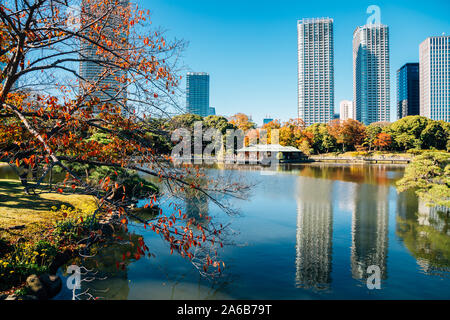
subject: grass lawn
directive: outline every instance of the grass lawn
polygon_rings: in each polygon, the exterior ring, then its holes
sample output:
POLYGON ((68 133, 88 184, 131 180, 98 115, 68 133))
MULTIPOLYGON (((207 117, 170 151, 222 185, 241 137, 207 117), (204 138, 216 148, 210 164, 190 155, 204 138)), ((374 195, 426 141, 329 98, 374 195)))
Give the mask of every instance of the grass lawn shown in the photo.
POLYGON ((38 238, 42 231, 53 224, 55 221, 63 218, 61 213, 53 211, 52 207, 60 208, 62 205, 79 209, 85 213, 91 212, 95 207, 95 199, 91 196, 72 194, 63 194, 46 192, 35 195, 26 195, 20 181, 12 180, 0 179, 0 238, 7 240, 11 240, 18 237, 24 237, 31 240, 38 238))

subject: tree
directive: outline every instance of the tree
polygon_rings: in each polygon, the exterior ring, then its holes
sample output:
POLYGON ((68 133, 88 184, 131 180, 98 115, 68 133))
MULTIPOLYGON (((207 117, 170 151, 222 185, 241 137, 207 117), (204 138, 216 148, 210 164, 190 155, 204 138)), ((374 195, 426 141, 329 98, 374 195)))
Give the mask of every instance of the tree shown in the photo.
POLYGON ((226 134, 227 130, 235 130, 238 128, 237 127, 228 121, 225 117, 221 116, 213 115, 212 115, 205 117, 203 120, 203 126, 207 128, 211 128, 218 129, 222 134, 226 134))
POLYGON ((425 149, 435 148, 439 150, 445 150, 446 148, 447 141, 449 137, 448 132, 446 132, 445 127, 446 126, 444 121, 430 121, 421 133, 420 136, 421 143, 421 147, 425 149))
POLYGON ((234 125, 239 129, 245 131, 243 132, 256 128, 256 124, 251 121, 250 121, 248 116, 242 113, 238 113, 229 118, 229 122, 234 125))
POLYGON ((279 137, 280 135, 280 144, 284 146, 288 146, 299 147, 306 139, 311 136, 306 136, 304 131, 305 127, 303 120, 299 119, 291 119, 284 123, 280 130, 279 137))
POLYGON ((445 152, 428 152, 415 157, 409 166, 406 168, 404 177, 397 182, 397 189, 401 192, 410 189, 415 190, 416 194, 432 205, 450 207, 450 155, 445 152))
POLYGON ((392 139, 390 135, 386 133, 380 132, 377 136, 373 143, 374 146, 376 147, 380 150, 384 149, 390 146, 392 142, 392 139))
POLYGON ((365 127, 363 124, 356 120, 350 119, 346 119, 343 124, 342 133, 344 137, 344 142, 348 147, 355 148, 357 146, 362 144, 366 136, 365 127))
POLYGON ((193 130, 194 128, 194 124, 197 122, 202 122, 204 118, 199 115, 187 113, 188 114, 185 114, 177 115, 171 118, 168 122, 168 129, 172 131, 176 129, 184 128, 187 129, 193 130))
MULTIPOLYGON (((160 31, 151 27, 149 12, 116 0, 84 0, 77 10, 78 0, 16 0, 5 0, 0 3, 0 59, 7 64, 1 70, 0 101, 0 160, 8 162, 20 175, 25 188, 29 193, 38 188, 47 188, 42 183, 55 166, 65 173, 65 180, 53 185, 53 191, 63 193, 76 192, 94 196, 98 199, 99 207, 94 216, 101 211, 107 214, 116 212, 124 216, 132 215, 129 207, 133 200, 126 193, 119 199, 110 196, 125 186, 112 181, 122 168, 152 175, 167 185, 174 195, 186 188, 193 188, 231 215, 234 211, 219 200, 223 196, 237 196, 240 184, 212 181, 200 185, 195 178, 203 174, 198 170, 174 167, 167 156, 158 153, 148 136, 149 132, 158 134, 142 115, 166 114, 168 106, 176 108, 175 99, 180 77, 177 73, 177 57, 184 47, 184 42, 166 40, 160 31), (72 169, 75 164, 110 168, 101 179, 86 183, 86 177, 72 169), (88 77, 78 66, 88 63, 94 74, 88 77), (108 140, 107 144, 91 138, 99 132, 108 140), (33 184, 24 173, 28 170, 37 172, 33 184), (31 87, 39 94, 31 95, 27 88, 31 87)), ((138 220, 159 234, 170 244, 170 249, 193 261, 195 248, 206 241, 196 260, 204 263, 205 272, 211 264, 211 259, 206 257, 220 242, 220 229, 211 224, 206 228, 199 228, 193 219, 187 219, 180 211, 178 215, 162 215, 155 221, 138 220)), ((149 203, 156 204, 156 194, 148 193, 146 197, 149 203)), ((221 271, 216 263, 211 272, 221 271)))
POLYGON ((391 135, 395 143, 395 147, 401 150, 406 150, 412 148, 422 148, 422 141, 420 138, 422 131, 424 130, 431 120, 425 117, 419 116, 408 116, 399 120, 384 128, 383 131, 391 135))
POLYGON ((364 144, 369 147, 369 151, 372 151, 372 147, 374 146, 374 142, 377 138, 378 134, 381 133, 382 129, 382 126, 375 124, 377 123, 372 123, 366 127, 366 136, 364 140, 364 144))
MULTIPOLYGON (((260 140, 266 140, 264 141, 260 141, 260 143, 264 143, 271 144, 272 142, 272 130, 280 130, 281 126, 280 121, 276 119, 267 123, 262 126, 261 130, 258 130, 258 131, 257 135, 260 140), (266 132, 262 135, 261 134, 262 132, 266 132)), ((280 138, 279 133, 278 134, 278 138, 280 138)), ((252 136, 255 133, 251 133, 252 136)))
POLYGON ((309 133, 312 135, 312 139, 310 136, 311 146, 315 153, 321 153, 334 151, 337 147, 337 143, 335 138, 328 132, 328 128, 326 124, 322 123, 317 123, 310 126, 305 129, 305 134, 309 133))
POLYGON ((364 125, 359 122, 359 121, 351 119, 344 120, 346 121, 334 120, 330 121, 328 125, 328 130, 329 134, 335 138, 337 143, 342 145, 342 151, 345 151, 349 148, 354 148, 358 145, 361 145, 366 135, 364 125))

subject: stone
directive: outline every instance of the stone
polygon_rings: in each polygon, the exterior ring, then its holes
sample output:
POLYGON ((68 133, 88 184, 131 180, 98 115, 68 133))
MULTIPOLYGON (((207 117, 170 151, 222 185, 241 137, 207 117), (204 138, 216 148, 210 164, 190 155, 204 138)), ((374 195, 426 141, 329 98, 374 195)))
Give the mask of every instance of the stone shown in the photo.
POLYGON ((29 289, 32 294, 36 296, 39 300, 45 300, 48 298, 47 294, 46 289, 41 281, 37 275, 33 274, 28 277, 26 281, 28 289, 29 289))

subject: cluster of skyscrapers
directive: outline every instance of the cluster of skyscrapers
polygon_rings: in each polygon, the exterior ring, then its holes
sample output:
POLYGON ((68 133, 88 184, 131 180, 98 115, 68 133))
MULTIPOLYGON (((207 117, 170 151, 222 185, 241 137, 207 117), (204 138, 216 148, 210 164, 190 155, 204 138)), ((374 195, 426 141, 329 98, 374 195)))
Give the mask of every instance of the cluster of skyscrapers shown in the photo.
MULTIPOLYGON (((385 25, 378 23, 357 27, 353 34, 353 101, 345 100, 340 103, 340 118, 344 120, 350 118, 355 119, 365 124, 382 121, 390 121, 390 72, 389 49, 389 28, 385 25)), ((316 123, 326 123, 333 119, 334 111, 334 80, 333 19, 329 18, 300 19, 297 24, 298 34, 298 117, 304 120, 307 126, 316 123)), ((422 115, 435 120, 450 121, 450 36, 428 37, 420 46, 420 63, 407 63, 397 71, 397 111, 398 118, 410 115, 422 115)))

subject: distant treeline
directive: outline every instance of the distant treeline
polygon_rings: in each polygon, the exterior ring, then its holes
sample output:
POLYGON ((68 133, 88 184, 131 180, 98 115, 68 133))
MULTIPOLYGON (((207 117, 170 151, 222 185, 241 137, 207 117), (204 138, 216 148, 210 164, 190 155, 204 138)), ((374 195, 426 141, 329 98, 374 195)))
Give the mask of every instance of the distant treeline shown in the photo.
POLYGON ((169 119, 154 119, 148 120, 156 132, 166 132, 164 137, 155 133, 149 133, 162 152, 170 150, 173 143, 170 140, 170 133, 179 128, 185 128, 193 130, 195 122, 201 121, 203 129, 215 128, 225 135, 228 129, 240 129, 246 132, 248 136, 260 134, 262 129, 266 130, 270 142, 273 130, 278 128, 278 137, 280 145, 296 147, 307 154, 315 154, 333 152, 360 151, 372 151, 376 150, 391 151, 409 151, 429 149, 450 151, 450 123, 443 121, 436 121, 420 116, 409 116, 393 122, 377 122, 366 126, 358 121, 350 119, 344 121, 334 120, 326 124, 319 123, 306 127, 301 119, 292 119, 286 122, 275 120, 259 128, 244 114, 236 114, 228 119, 222 116, 211 116, 203 117, 192 114, 182 114, 169 119))

